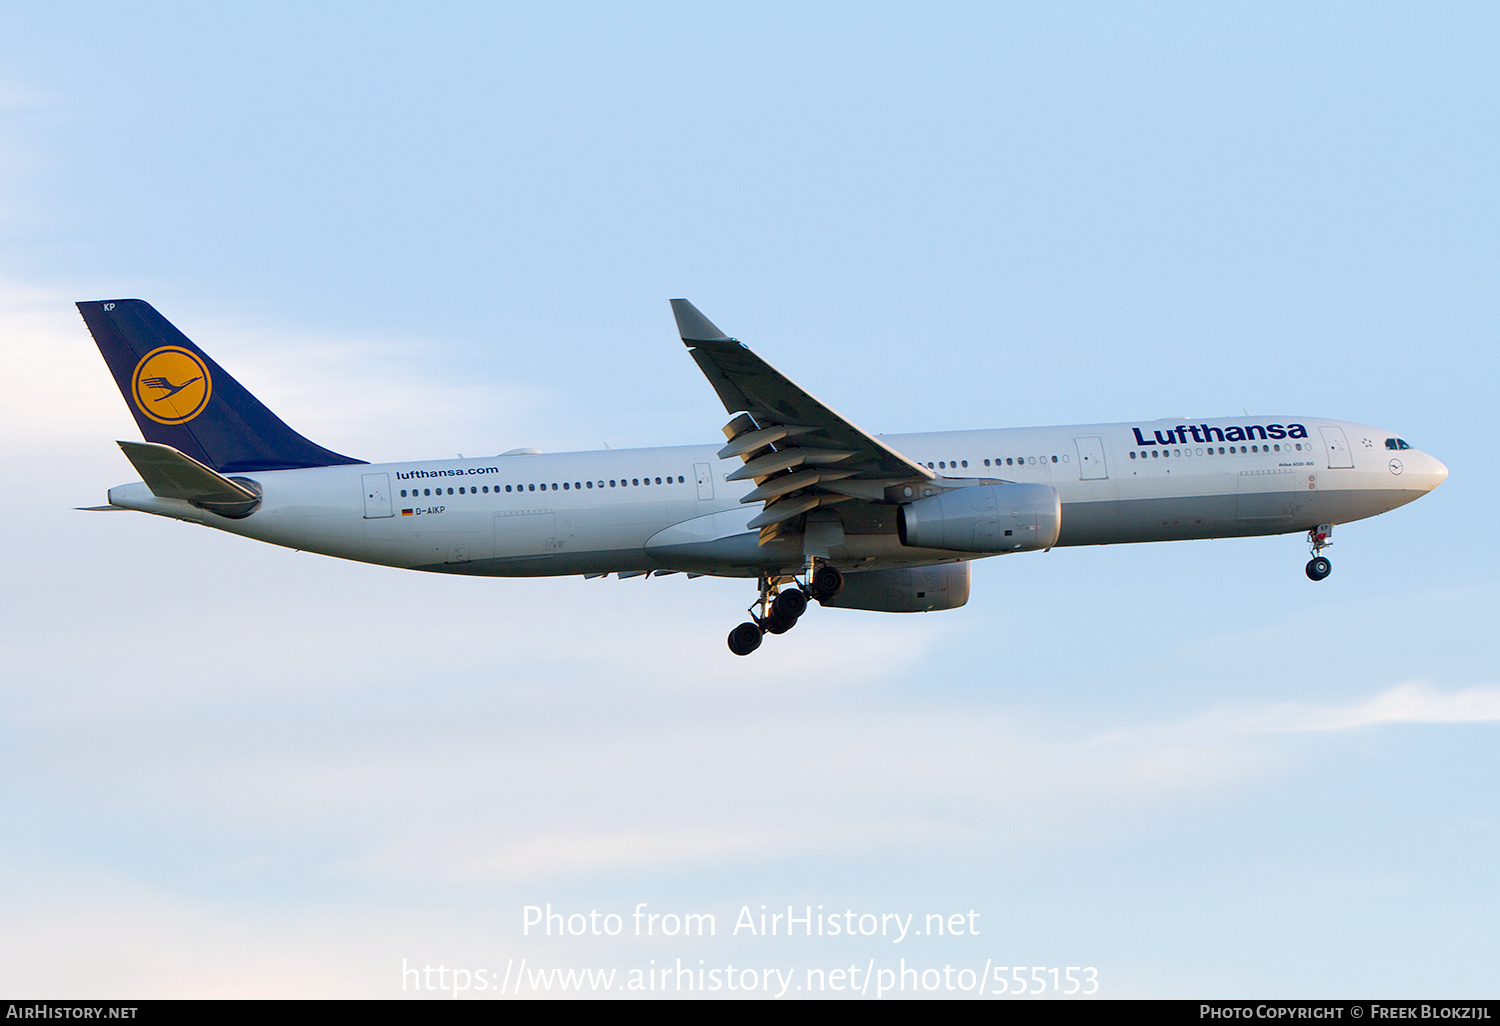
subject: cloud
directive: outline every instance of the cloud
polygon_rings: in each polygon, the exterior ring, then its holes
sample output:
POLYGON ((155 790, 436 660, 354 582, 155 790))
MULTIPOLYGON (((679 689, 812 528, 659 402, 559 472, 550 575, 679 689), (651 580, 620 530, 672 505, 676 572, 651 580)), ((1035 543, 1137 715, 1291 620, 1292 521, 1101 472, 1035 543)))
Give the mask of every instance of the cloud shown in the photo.
POLYGON ((1476 687, 1454 692, 1444 692, 1423 683, 1409 682, 1387 689, 1366 700, 1340 706, 1320 706, 1280 704, 1264 710, 1241 714, 1237 719, 1238 729, 1248 733, 1325 732, 1348 730, 1379 725, 1410 724, 1451 724, 1500 722, 1500 687, 1476 687))
MULTIPOLYGON (((271 327, 185 317, 162 311, 231 374, 297 430, 334 449, 372 460, 447 457, 467 449, 470 456, 496 453, 534 441, 526 432, 546 394, 499 383, 468 380, 461 359, 425 360, 420 341, 284 333, 271 327)), ((73 303, 80 297, 0 279, 0 342, 14 387, 0 410, 5 449, 61 455, 92 445, 107 453, 110 438, 139 438, 139 433, 73 303)))

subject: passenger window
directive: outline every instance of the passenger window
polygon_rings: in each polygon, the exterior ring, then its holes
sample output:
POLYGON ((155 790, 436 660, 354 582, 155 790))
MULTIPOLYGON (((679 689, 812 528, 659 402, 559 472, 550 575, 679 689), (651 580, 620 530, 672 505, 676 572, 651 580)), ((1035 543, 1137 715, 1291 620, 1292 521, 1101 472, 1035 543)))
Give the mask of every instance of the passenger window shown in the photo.
POLYGON ((985 466, 987 467, 991 465, 991 463, 990 459, 987 458, 983 461, 985 466))
POLYGON ((616 481, 612 479, 609 482, 609 487, 616 487, 616 481))
POLYGON ((400 493, 401 497, 407 497, 407 490, 403 489, 402 489, 400 493))
POLYGON ((1058 463, 1058 458, 1055 454, 1051 458, 1051 462, 1054 464, 1058 463))
POLYGON ((1013 465, 1013 459, 1011 458, 1006 458, 1006 461, 1005 461, 1007 465, 1013 465))
POLYGON ((639 486, 639 479, 631 479, 632 486, 639 486))
POLYGON ((429 495, 431 494, 430 489, 425 489, 423 490, 425 495, 429 495))
POLYGON ((594 482, 590 481, 586 483, 586 487, 590 489, 594 488, 593 487, 593 483, 594 482))
POLYGON ((569 483, 564 481, 563 486, 563 490, 569 490, 569 483))
POLYGON ((529 491, 535 492, 536 488, 535 484, 530 484, 528 487, 529 491))

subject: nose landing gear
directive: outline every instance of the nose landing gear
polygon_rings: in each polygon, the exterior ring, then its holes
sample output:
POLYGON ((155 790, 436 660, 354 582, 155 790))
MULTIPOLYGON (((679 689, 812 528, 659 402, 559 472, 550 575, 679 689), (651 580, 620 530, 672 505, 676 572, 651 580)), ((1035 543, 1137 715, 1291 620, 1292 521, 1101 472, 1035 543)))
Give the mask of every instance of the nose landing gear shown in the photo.
POLYGON ((1314 582, 1321 581, 1331 574, 1331 561, 1320 554, 1322 550, 1332 544, 1330 539, 1333 525, 1325 524, 1309 530, 1308 537, 1313 557, 1306 565, 1305 570, 1307 577, 1314 582))
POLYGON ((807 584, 800 587, 795 577, 762 575, 759 581, 759 599, 750 609, 750 620, 735 627, 728 636, 728 647, 736 656, 746 656, 759 648, 766 633, 781 635, 790 630, 807 610, 810 598, 822 602, 835 596, 843 585, 843 575, 838 569, 827 564, 815 562, 807 576, 807 584))

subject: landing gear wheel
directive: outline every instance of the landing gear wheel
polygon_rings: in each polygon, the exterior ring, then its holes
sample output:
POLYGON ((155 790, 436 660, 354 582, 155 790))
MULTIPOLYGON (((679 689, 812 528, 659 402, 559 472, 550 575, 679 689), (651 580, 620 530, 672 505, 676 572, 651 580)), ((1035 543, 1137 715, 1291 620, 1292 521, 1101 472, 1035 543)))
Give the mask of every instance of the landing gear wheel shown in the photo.
POLYGON ((762 630, 754 623, 746 622, 739 625, 731 631, 728 637, 728 645, 732 653, 738 656, 746 656, 752 653, 762 644, 762 630))
POLYGON ((1309 561, 1306 566, 1306 574, 1311 581, 1320 581, 1328 577, 1331 572, 1331 562, 1325 557, 1318 556, 1309 561))
POLYGON ((790 620, 794 622, 806 611, 808 604, 807 594, 799 589, 789 589, 780 593, 773 601, 771 606, 772 616, 790 620))
POLYGON ((766 632, 778 635, 784 634, 797 624, 796 618, 780 613, 774 605, 770 613, 763 622, 766 632))
POLYGON ((837 595, 844 585, 844 575, 835 567, 825 564, 821 564, 816 568, 809 583, 812 596, 820 602, 825 602, 837 595))

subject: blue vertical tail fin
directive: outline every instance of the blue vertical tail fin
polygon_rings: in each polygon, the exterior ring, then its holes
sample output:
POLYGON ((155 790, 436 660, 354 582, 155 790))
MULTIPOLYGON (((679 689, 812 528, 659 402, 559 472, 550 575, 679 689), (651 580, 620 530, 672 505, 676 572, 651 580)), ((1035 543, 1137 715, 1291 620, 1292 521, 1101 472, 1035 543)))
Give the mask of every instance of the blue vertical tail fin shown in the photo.
POLYGON ((76 304, 147 442, 166 444, 223 474, 364 463, 328 450, 297 434, 152 307, 142 300, 82 301, 76 304))

